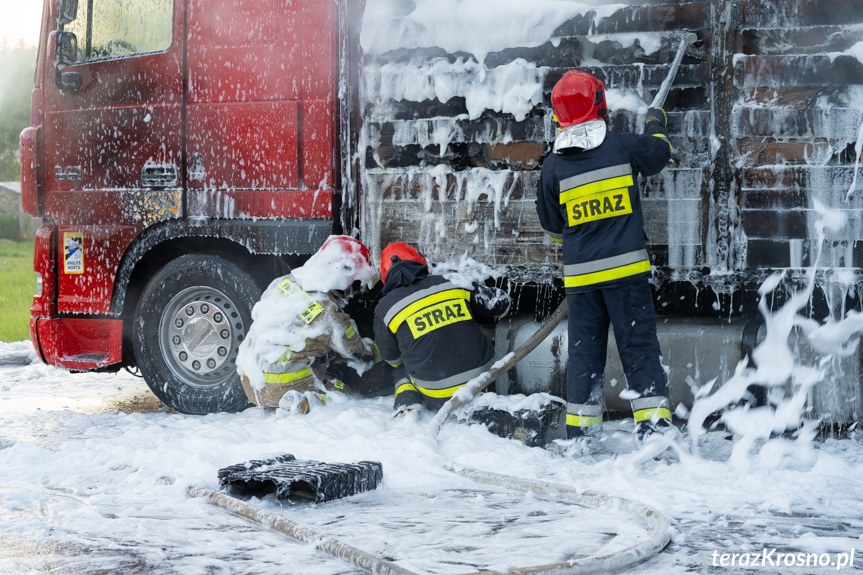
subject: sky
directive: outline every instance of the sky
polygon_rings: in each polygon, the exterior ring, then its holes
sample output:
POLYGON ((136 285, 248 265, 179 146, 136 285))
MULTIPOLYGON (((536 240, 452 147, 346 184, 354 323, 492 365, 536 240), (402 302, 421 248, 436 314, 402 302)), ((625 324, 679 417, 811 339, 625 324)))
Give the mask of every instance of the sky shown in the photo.
POLYGON ((10 1, 4 9, 3 18, 0 18, 0 44, 4 39, 8 45, 13 45, 23 40, 24 44, 35 45, 38 41, 39 27, 42 11, 42 0, 20 0, 14 3, 10 1))

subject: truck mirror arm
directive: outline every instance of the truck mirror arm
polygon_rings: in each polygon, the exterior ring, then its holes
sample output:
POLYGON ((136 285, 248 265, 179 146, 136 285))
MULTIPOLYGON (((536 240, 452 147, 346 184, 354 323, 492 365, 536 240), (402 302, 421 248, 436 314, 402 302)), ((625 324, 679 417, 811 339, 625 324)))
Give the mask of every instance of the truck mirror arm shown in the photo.
POLYGON ((76 63, 78 50, 76 35, 70 32, 60 31, 54 35, 54 56, 53 61, 55 69, 55 82, 59 91, 65 95, 78 93, 82 86, 82 82, 81 75, 76 72, 63 72, 63 69, 69 65, 76 63))
POLYGON ((65 95, 75 94, 80 91, 82 84, 81 74, 74 72, 62 72, 60 67, 55 68, 55 80, 58 90, 65 95))

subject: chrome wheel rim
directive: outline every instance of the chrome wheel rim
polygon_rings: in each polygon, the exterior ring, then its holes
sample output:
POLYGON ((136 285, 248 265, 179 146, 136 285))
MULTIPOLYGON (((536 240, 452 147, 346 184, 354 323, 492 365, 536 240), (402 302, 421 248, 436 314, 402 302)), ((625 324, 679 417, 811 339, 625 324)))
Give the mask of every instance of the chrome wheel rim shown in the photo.
POLYGON ((196 286, 181 291, 170 300, 161 319, 159 329, 159 340, 163 358, 174 373, 187 384, 203 387, 217 386, 234 377, 239 344, 246 336, 246 327, 235 303, 222 292, 212 287, 196 286))

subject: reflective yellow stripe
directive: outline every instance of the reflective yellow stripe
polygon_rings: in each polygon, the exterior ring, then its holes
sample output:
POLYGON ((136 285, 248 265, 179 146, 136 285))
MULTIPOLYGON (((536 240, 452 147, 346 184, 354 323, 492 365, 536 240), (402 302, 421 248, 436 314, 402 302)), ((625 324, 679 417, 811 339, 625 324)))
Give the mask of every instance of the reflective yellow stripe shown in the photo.
POLYGON ((304 297, 312 301, 307 308, 297 316, 304 321, 308 325, 324 311, 322 306, 311 298, 311 296, 300 287, 289 279, 285 279, 279 284, 278 288, 284 295, 289 296, 295 295, 304 297))
POLYGON ((291 352, 290 348, 286 347, 286 350, 276 363, 280 365, 283 365, 288 363, 289 362, 292 355, 292 350, 291 352))
POLYGON ((348 339, 353 339, 356 335, 356 331, 353 325, 351 325, 345 330, 345 334, 347 338, 348 339))
POLYGON ((432 389, 424 388, 417 386, 416 388, 424 395, 434 398, 448 398, 452 396, 457 390, 464 386, 464 384, 459 384, 459 385, 447 388, 441 389, 432 389))
POLYGON ((419 391, 414 384, 410 383, 411 382, 407 382, 397 387, 394 395, 398 395, 404 392, 413 391, 417 392, 419 391))
POLYGON ((653 134, 654 137, 657 137, 662 139, 667 142, 669 146, 671 151, 673 152, 673 147, 669 140, 668 139, 664 134, 653 134))
POLYGON ((577 276, 568 276, 564 278, 564 283, 565 287, 577 287, 586 286, 622 278, 650 271, 650 264, 649 260, 640 262, 589 274, 585 274, 577 276))
POLYGON ((566 414, 566 425, 574 427, 587 427, 602 426, 602 417, 581 416, 572 414, 566 414))
POLYGON ((306 310, 298 315, 307 325, 309 324, 324 311, 322 306, 316 302, 312 302, 306 310))
POLYGON ((294 282, 290 281, 289 279, 285 279, 279 284, 278 288, 283 294, 288 295, 293 291, 299 289, 294 282))
POLYGON ((470 292, 462 289, 447 290, 430 295, 415 302, 407 306, 392 318, 388 327, 392 333, 396 333, 401 324, 409 317, 419 311, 431 305, 439 303, 443 301, 454 299, 461 299, 469 301, 470 297, 470 292))
POLYGON ((659 419, 671 420, 670 410, 666 408, 654 408, 650 409, 646 409, 637 411, 634 414, 634 418, 636 422, 651 420, 653 419, 654 415, 658 415, 659 419))
POLYGON ((557 243, 562 243, 562 233, 558 232, 551 231, 544 228, 543 229, 543 230, 551 240, 557 243))
POLYGON ((310 376, 312 372, 311 368, 305 368, 294 372, 278 373, 264 373, 264 382, 270 384, 279 384, 288 383, 310 376))
POLYGON ((560 193, 559 200, 560 204, 564 204, 570 201, 590 195, 602 192, 624 188, 634 185, 633 175, 625 175, 617 177, 601 180, 587 184, 582 185, 560 193))

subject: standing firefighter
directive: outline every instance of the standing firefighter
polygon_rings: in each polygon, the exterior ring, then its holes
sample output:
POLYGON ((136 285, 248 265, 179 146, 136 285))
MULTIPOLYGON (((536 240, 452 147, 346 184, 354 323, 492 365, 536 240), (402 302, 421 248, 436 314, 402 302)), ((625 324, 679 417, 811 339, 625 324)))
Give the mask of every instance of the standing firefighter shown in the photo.
POLYGON ((438 409, 463 385, 489 369, 494 360, 494 348, 475 319, 495 321, 507 314, 510 304, 509 296, 502 290, 475 283, 469 289, 456 285, 440 275, 430 275, 427 262, 415 248, 403 243, 387 245, 381 256, 382 298, 376 306, 374 323, 375 341, 382 359, 398 368, 394 410, 398 415, 420 403, 431 409, 438 409))
POLYGON ((604 84, 594 77, 579 71, 568 71, 552 90, 552 104, 560 130, 551 155, 543 163, 536 207, 542 227, 554 241, 563 244, 564 283, 569 305, 567 392, 567 438, 594 437, 601 431, 603 390, 609 322, 612 326, 629 389, 640 395, 631 402, 639 441, 659 430, 671 430, 666 380, 656 333, 656 318, 649 282, 651 268, 646 246, 642 209, 637 184, 638 175, 650 176, 659 173, 670 159, 672 147, 667 137, 665 112, 659 108, 648 109, 644 135, 608 132, 604 84))
POLYGON ((346 301, 346 294, 356 283, 371 289, 377 272, 369 265, 369 252, 362 243, 348 236, 331 236, 305 264, 291 273, 273 281, 253 310, 253 322, 247 338, 240 346, 238 365, 245 391, 251 401, 261 406, 280 407, 289 412, 307 412, 310 406, 326 401, 325 392, 336 390, 348 394, 355 393, 341 380, 366 371, 373 364, 376 356, 373 342, 360 336, 355 323, 342 309, 346 301))

